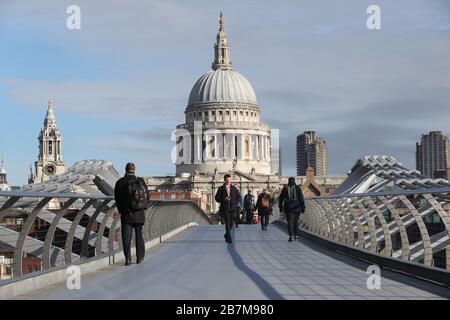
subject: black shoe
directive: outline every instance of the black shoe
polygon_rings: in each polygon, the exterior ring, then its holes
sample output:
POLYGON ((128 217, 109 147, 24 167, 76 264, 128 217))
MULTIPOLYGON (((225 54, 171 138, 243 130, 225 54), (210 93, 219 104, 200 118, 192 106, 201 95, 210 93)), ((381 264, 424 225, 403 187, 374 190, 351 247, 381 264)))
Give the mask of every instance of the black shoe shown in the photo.
POLYGON ((293 241, 292 237, 289 237, 289 240, 287 241, 292 242, 293 241))
POLYGON ((125 264, 125 266, 127 266, 131 265, 131 260, 126 259, 125 264))

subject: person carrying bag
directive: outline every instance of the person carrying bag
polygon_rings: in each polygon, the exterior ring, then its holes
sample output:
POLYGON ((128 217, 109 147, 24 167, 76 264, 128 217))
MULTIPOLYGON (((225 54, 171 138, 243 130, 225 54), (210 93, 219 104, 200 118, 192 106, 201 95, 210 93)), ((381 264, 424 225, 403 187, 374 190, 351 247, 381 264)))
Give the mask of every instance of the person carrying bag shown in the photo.
POLYGON ((301 188, 295 183, 295 179, 291 176, 288 180, 288 185, 284 186, 279 199, 279 208, 280 212, 285 212, 288 223, 289 242, 291 242, 298 239, 298 228, 299 218, 300 214, 305 212, 305 204, 303 194, 301 188))

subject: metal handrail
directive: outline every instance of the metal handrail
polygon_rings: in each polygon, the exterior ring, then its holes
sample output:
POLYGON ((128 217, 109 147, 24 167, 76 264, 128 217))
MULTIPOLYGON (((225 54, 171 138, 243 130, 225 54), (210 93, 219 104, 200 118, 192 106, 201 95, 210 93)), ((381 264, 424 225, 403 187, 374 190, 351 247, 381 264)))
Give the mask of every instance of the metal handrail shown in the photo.
MULTIPOLYGON (((65 265, 87 261, 100 256, 114 255, 122 247, 120 216, 117 211, 113 196, 72 193, 33 192, 11 191, 0 191, 0 199, 5 198, 0 203, 0 221, 5 217, 10 217, 17 213, 22 213, 23 222, 15 225, 8 223, 0 226, 0 241, 10 246, 14 252, 14 257, 9 265, 13 279, 27 273, 23 268, 24 252, 41 260, 41 270, 51 270, 65 265), (37 217, 47 223, 50 227, 39 230, 37 217), (56 199, 57 208, 52 209, 47 205, 56 199), (69 209, 73 214, 70 220, 64 218, 69 209), (82 223, 83 217, 88 219, 87 225, 82 223), (77 202, 83 206, 74 207, 77 202), (57 228, 65 232, 56 232, 57 228), (31 230, 35 230, 32 235, 31 230)), ((150 200, 146 213, 146 219, 143 228, 143 237, 146 242, 160 237, 166 233, 191 223, 204 224, 211 224, 210 219, 194 201, 180 199, 176 200, 166 199, 162 200, 150 200)))
POLYGON ((385 192, 379 192, 359 193, 337 194, 333 194, 325 196, 309 197, 305 199, 326 199, 349 198, 359 197, 374 196, 396 196, 403 195, 408 196, 406 195, 425 194, 435 194, 450 193, 450 187, 444 187, 440 188, 419 189, 415 190, 405 190, 385 192))
POLYGON ((70 193, 38 192, 34 191, 30 192, 24 191, 0 191, 0 197, 17 197, 26 198, 30 197, 37 198, 64 198, 71 199, 75 198, 80 199, 85 199, 106 200, 113 200, 114 198, 113 196, 99 195, 91 195, 75 193, 70 193))
MULTIPOLYGON (((418 263, 441 270, 447 266, 435 267, 436 255, 450 246, 450 187, 422 189, 342 194, 305 198, 306 211, 300 215, 300 228, 318 236, 374 255, 396 259, 400 262, 411 262, 418 263), (438 217, 440 229, 431 231, 428 224, 433 222, 438 217), (432 215, 434 219, 426 219, 432 215), (410 196, 415 196, 413 200, 410 196)), ((284 216, 280 215, 279 221, 285 221, 284 216)))

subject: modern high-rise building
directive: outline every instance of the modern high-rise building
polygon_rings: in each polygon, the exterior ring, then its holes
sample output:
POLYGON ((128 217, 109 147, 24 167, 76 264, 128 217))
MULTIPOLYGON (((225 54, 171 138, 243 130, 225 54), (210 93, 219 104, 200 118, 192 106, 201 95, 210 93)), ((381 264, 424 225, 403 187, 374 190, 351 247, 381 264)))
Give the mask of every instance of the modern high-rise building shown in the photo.
POLYGON ((446 173, 447 166, 449 165, 449 140, 447 136, 443 135, 441 131, 433 131, 427 134, 422 134, 420 142, 416 143, 416 169, 423 174, 432 178, 449 178, 442 175, 446 173))
POLYGON ((296 147, 297 157, 296 161, 297 163, 297 175, 301 176, 305 176, 307 171, 308 167, 312 167, 316 176, 328 176, 328 155, 326 143, 324 139, 317 137, 315 131, 306 131, 297 137, 297 143, 296 147))

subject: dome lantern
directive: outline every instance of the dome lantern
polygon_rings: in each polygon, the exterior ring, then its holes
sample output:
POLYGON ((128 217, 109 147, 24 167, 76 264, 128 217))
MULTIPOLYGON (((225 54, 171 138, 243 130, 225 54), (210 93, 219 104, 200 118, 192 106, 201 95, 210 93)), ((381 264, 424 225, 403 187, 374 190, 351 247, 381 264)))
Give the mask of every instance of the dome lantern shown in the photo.
POLYGON ((215 70, 219 69, 230 70, 232 69, 232 64, 230 60, 230 49, 228 45, 227 35, 224 29, 224 24, 222 12, 221 11, 219 22, 219 31, 217 35, 216 42, 214 46, 214 60, 212 65, 212 69, 215 70))

